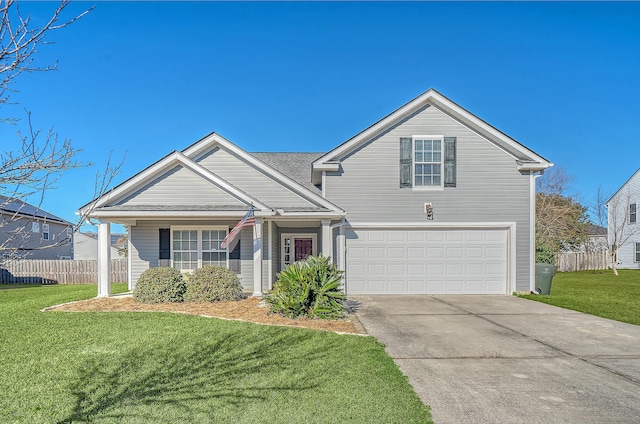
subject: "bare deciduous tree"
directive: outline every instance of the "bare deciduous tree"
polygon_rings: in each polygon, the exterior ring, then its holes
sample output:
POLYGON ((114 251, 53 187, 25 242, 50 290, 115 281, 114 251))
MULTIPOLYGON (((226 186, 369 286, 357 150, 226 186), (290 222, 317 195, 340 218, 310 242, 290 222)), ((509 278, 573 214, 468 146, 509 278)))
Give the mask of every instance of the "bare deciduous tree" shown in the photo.
POLYGON ((640 228, 636 225, 627 225, 632 221, 637 222, 637 210, 635 210, 635 215, 632 220, 631 204, 635 209, 636 204, 632 199, 632 193, 628 186, 626 186, 612 197, 607 204, 603 203, 608 212, 607 217, 608 237, 610 245, 610 250, 611 266, 614 273, 617 277, 617 259, 619 250, 634 236, 640 233, 640 228))
MULTIPOLYGON (((57 132, 52 129, 46 132, 33 128, 31 114, 26 111, 26 130, 17 130, 17 142, 4 142, 3 146, 16 146, 6 151, 0 151, 0 209, 10 204, 21 205, 26 198, 36 198, 35 207, 39 209, 46 193, 54 188, 57 181, 68 170, 93 165, 89 163, 83 163, 75 159, 79 150, 73 147, 69 139, 61 140, 57 132)), ((17 77, 24 73, 45 72, 57 69, 57 63, 41 66, 34 63, 39 47, 50 43, 47 37, 51 32, 64 28, 81 18, 91 11, 93 7, 75 16, 64 18, 63 13, 70 0, 62 0, 44 22, 38 25, 33 25, 30 16, 21 12, 15 0, 0 0, 0 106, 7 104, 17 77)), ((112 166, 108 160, 103 172, 96 175, 95 197, 105 192, 122 165, 112 166)), ((11 234, 0 239, 0 251, 17 249, 24 238, 25 223, 22 227, 12 229, 11 234)), ((14 213, 5 213, 0 220, 0 227, 8 222, 15 221, 24 216, 19 210, 14 213)), ((5 116, 3 122, 18 126, 19 120, 5 116)), ((76 228, 84 221, 85 217, 80 217, 76 228)), ((68 239, 59 243, 69 243, 68 239)))
POLYGON ((544 175, 537 180, 536 209, 536 250, 546 249, 557 253, 561 248, 579 245, 587 239, 589 224, 586 207, 582 206, 573 195, 568 194, 572 178, 561 168, 553 168, 546 171, 544 175))

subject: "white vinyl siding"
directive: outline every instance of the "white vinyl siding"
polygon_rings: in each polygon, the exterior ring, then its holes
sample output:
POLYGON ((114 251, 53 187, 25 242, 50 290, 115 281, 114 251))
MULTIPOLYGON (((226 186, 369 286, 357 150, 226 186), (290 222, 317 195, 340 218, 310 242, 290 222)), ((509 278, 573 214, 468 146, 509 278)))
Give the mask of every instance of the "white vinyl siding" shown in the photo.
POLYGON ((608 222, 611 227, 608 228, 608 241, 609 245, 613 244, 614 240, 613 236, 616 230, 613 226, 617 222, 617 231, 620 233, 617 241, 626 240, 618 249, 616 253, 617 268, 624 269, 640 269, 640 261, 636 261, 636 243, 640 242, 640 230, 637 218, 637 210, 638 198, 640 198, 640 170, 638 170, 625 182, 609 201, 607 206, 608 222), (635 205, 636 216, 635 223, 630 223, 632 210, 630 205, 635 205))

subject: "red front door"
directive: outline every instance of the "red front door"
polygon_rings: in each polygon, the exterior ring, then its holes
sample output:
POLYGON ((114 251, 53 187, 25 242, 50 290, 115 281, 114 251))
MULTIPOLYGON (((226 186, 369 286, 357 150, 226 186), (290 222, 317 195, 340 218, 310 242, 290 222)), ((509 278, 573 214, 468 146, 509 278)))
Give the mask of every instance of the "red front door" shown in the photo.
POLYGON ((312 247, 313 249, 312 242, 313 244, 312 238, 294 238, 295 262, 303 260, 312 255, 312 247))

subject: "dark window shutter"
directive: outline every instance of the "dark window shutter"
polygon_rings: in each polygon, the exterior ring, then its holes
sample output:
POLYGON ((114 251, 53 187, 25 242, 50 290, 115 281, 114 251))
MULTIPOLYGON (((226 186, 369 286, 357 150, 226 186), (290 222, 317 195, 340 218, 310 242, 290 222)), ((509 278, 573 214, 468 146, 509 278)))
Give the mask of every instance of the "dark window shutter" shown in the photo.
POLYGON ((170 229, 159 229, 159 259, 171 259, 170 252, 170 229))
POLYGON ((240 272, 241 256, 241 235, 238 235, 237 241, 235 246, 231 252, 229 252, 229 267, 232 271, 236 272, 240 272))
POLYGON ((456 137, 444 137, 444 187, 456 187, 456 158, 457 154, 456 149, 456 137))
POLYGON ((411 175, 412 159, 412 139, 409 137, 400 137, 400 187, 412 187, 411 175))
POLYGON ((240 258, 240 250, 241 240, 239 235, 236 244, 234 248, 229 254, 229 259, 232 260, 236 259, 239 260, 240 258))

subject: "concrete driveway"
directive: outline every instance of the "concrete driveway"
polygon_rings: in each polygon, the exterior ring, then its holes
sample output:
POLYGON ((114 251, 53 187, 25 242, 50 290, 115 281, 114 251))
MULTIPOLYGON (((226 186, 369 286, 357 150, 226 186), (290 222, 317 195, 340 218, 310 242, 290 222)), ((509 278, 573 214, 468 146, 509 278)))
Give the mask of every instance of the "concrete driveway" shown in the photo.
POLYGON ((386 345, 386 350, 406 375, 423 402, 431 407, 435 424, 458 423, 640 423, 640 327, 617 322, 510 296, 406 296, 350 296, 358 317, 367 332, 386 345))

